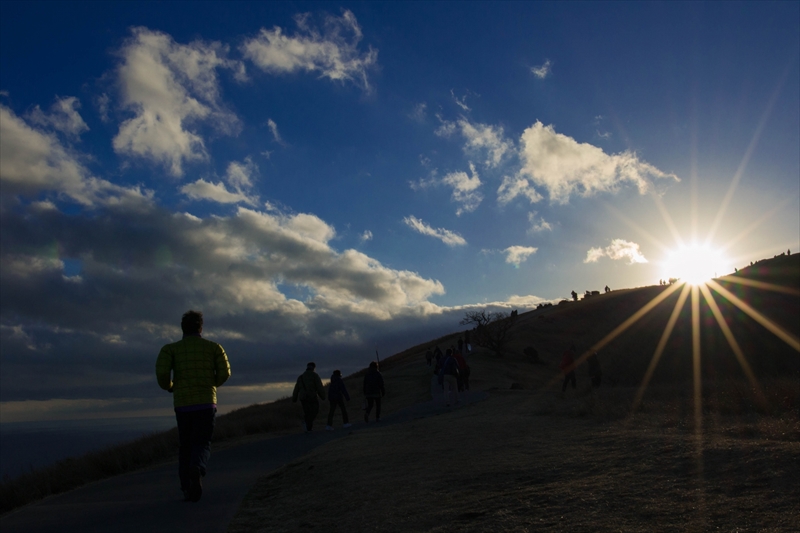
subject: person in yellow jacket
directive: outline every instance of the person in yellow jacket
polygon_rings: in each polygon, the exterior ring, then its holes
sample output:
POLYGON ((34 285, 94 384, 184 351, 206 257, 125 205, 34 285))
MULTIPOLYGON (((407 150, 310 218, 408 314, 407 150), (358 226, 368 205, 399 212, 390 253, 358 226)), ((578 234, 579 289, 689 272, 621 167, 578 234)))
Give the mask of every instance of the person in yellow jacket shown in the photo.
POLYGON ((156 374, 159 387, 172 393, 179 437, 179 476, 185 500, 198 502, 202 494, 201 478, 205 476, 208 461, 210 457, 210 443, 214 428, 217 405, 216 389, 228 380, 231 374, 228 358, 221 345, 202 338, 203 313, 190 310, 183 315, 181 325, 183 332, 182 340, 162 347, 156 362, 156 374))
POLYGON ((325 400, 325 391, 320 377, 315 371, 316 366, 314 362, 308 362, 306 371, 298 377, 296 384, 293 391, 292 401, 295 403, 300 399, 304 414, 304 427, 306 432, 311 432, 313 423, 319 411, 319 399, 325 400))

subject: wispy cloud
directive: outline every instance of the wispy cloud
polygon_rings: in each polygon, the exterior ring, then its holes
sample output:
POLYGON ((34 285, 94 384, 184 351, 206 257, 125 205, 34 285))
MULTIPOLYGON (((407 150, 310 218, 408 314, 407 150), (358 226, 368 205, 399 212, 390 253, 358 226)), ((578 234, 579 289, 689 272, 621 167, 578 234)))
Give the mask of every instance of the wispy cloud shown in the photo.
POLYGON ((552 225, 541 217, 537 217, 537 212, 533 211, 528 214, 528 220, 531 225, 527 233, 538 233, 544 231, 552 231, 552 225))
POLYGON ((591 263, 596 262, 603 257, 607 257, 613 260, 619 260, 628 259, 628 264, 643 263, 648 262, 641 252, 637 243, 632 242, 621 239, 613 239, 610 245, 604 248, 598 247, 594 247, 587 251, 587 255, 583 263, 591 263))
POLYGON ((421 123, 425 121, 427 117, 427 104, 423 102, 415 105, 409 115, 410 118, 415 121, 421 123))
POLYGON ((567 203, 571 195, 591 196, 599 192, 615 192, 625 184, 633 184, 642 195, 652 189, 654 179, 680 180, 673 174, 664 172, 638 158, 635 153, 628 151, 617 154, 609 155, 599 148, 587 143, 578 143, 575 139, 556 132, 552 125, 546 126, 539 121, 525 130, 521 138, 520 157, 523 163, 521 170, 516 176, 506 178, 499 192, 501 202, 507 202, 517 196, 526 196, 532 201, 540 198, 539 192, 533 192, 534 184, 547 190, 551 201, 557 203, 567 203))
POLYGON ((369 92, 370 86, 367 74, 368 70, 376 65, 378 52, 370 47, 362 54, 359 49, 359 43, 364 36, 354 14, 347 9, 341 17, 328 16, 324 22, 322 31, 310 23, 310 14, 302 14, 295 17, 298 30, 293 36, 286 35, 281 28, 276 26, 272 30, 262 29, 256 37, 246 40, 241 48, 244 56, 264 71, 272 73, 290 73, 298 71, 317 72, 323 77, 337 81, 349 81, 369 92))
POLYGON ((531 71, 536 77, 540 79, 544 79, 551 74, 551 62, 548 58, 543 65, 536 67, 531 67, 531 71))
POLYGON ((470 162, 470 167, 471 177, 464 171, 449 173, 442 179, 443 183, 453 188, 452 197, 453 201, 460 204, 455 214, 459 216, 465 212, 472 212, 478 207, 483 199, 482 193, 478 190, 481 186, 481 182, 473 164, 470 162))
POLYGON ((523 262, 527 260, 529 256, 537 252, 538 248, 534 247, 529 247, 514 245, 516 246, 511 246, 503 250, 506 255, 506 263, 512 264, 518 266, 523 262))
POLYGON ((27 119, 32 123, 44 127, 51 128, 74 138, 78 138, 81 133, 90 130, 78 112, 81 106, 80 101, 75 97, 65 97, 63 98, 57 98, 54 104, 52 105, 49 113, 44 113, 37 104, 29 114, 27 119))
POLYGON ((421 220, 412 215, 403 219, 404 223, 411 228, 421 234, 433 237, 440 240, 448 246, 462 246, 467 244, 466 240, 461 236, 456 233, 446 229, 441 228, 435 229, 421 220))
POLYGON ((468 95, 468 93, 463 96, 464 97, 459 98, 455 95, 454 90, 451 89, 450 93, 452 98, 458 107, 467 112, 471 111, 471 108, 466 104, 466 100, 468 95))
POLYGON ((285 146, 285 143, 283 139, 278 130, 277 124, 270 118, 267 123, 268 126, 273 136, 274 141, 281 145, 281 146, 285 146))
POLYGON ((505 138, 503 126, 494 126, 478 123, 471 123, 467 118, 462 117, 456 121, 447 121, 440 118, 442 123, 435 133, 442 137, 449 137, 456 131, 460 132, 465 140, 464 151, 469 154, 486 154, 486 159, 482 162, 485 166, 490 168, 498 166, 506 155, 512 152, 514 148, 513 143, 505 138))
POLYGON ((135 115, 122 123, 112 145, 117 153, 144 158, 165 165, 172 176, 182 176, 184 162, 205 160, 207 156, 204 141, 196 131, 189 128, 188 124, 206 123, 211 125, 219 132, 227 134, 236 133, 240 126, 238 118, 221 104, 217 69, 231 69, 240 80, 244 77, 242 63, 227 58, 228 48, 220 43, 196 41, 187 45, 178 44, 168 34, 139 27, 132 30, 133 34, 118 54, 122 61, 117 71, 123 106, 135 115))
POLYGON ((360 241, 363 243, 369 241, 373 239, 373 234, 370 230, 365 230, 360 236, 360 241))

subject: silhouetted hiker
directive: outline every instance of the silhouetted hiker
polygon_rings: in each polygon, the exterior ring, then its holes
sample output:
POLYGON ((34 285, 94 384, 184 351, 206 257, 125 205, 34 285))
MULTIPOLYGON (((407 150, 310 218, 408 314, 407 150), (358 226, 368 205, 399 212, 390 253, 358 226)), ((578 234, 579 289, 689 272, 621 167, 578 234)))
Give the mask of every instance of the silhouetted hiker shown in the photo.
POLYGON ((434 357, 438 363, 439 362, 443 356, 443 354, 441 350, 437 344, 434 349, 434 357))
POLYGON ((591 379, 592 387, 596 388, 601 386, 601 379, 602 373, 598 357, 597 356, 597 352, 593 352, 587 359, 589 375, 591 379))
POLYGON ((469 368, 460 350, 453 352, 453 357, 455 358, 458 365, 459 372, 458 379, 458 391, 461 392, 465 390, 469 390, 469 384, 468 380, 469 372, 469 368))
POLYGON ((454 403, 459 403, 458 388, 458 363, 452 354, 452 350, 448 349, 445 355, 440 373, 440 381, 443 385, 445 402, 447 406, 450 406, 451 398, 454 403))
POLYGON ((330 383, 328 393, 328 399, 330 403, 330 408, 328 416, 327 425, 325 429, 329 431, 333 430, 333 418, 337 406, 341 409, 343 423, 343 427, 347 428, 351 427, 344 401, 349 401, 350 397, 341 376, 341 371, 337 369, 333 371, 330 379, 330 383))
POLYGON ((179 477, 185 500, 196 502, 202 497, 202 479, 205 475, 210 455, 210 443, 213 433, 217 408, 216 388, 222 385, 231 375, 230 365, 225 352, 221 345, 202 338, 203 314, 189 309, 182 317, 181 326, 183 333, 182 340, 162 347, 156 361, 156 374, 159 387, 173 394, 179 440, 179 477))
POLYGON ((306 432, 311 432, 314 421, 319 411, 319 403, 318 398, 324 400, 325 394, 321 379, 315 371, 316 366, 314 362, 308 362, 306 371, 298 377, 293 392, 292 400, 294 404, 300 399, 304 414, 304 427, 306 432))
POLYGON ((574 290, 570 292, 573 299, 573 301, 577 301, 578 299, 578 295, 574 290))
POLYGON ((604 290, 606 294, 607 293, 608 293, 612 290, 606 285, 604 290))
POLYGON ((560 366, 561 369, 565 376, 562 388, 562 394, 566 389, 567 383, 571 381, 573 390, 576 388, 576 382, 574 356, 575 348, 573 343, 569 349, 564 352, 560 366))
POLYGON ((443 399, 443 387, 442 382, 440 378, 441 370, 441 365, 442 359, 438 358, 434 367, 431 384, 431 396, 433 401, 436 402, 441 399, 443 399))
POLYGON ((363 385, 363 392, 367 402, 364 418, 365 422, 369 422, 369 415, 374 404, 376 408, 376 421, 380 421, 381 409, 381 402, 382 398, 385 394, 384 381, 382 376, 379 371, 377 362, 374 361, 370 363, 367 373, 365 375, 363 385))
POLYGON ((432 364, 433 357, 433 353, 431 350, 427 350, 425 356, 428 366, 431 366, 432 364))

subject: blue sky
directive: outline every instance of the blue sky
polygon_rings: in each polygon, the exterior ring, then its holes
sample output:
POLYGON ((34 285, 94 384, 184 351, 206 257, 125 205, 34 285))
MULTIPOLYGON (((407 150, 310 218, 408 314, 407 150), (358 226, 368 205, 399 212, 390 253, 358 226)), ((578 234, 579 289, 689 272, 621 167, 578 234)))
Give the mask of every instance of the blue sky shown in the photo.
POLYGON ((157 388, 151 372, 160 345, 179 338, 179 315, 191 307, 205 312, 207 335, 229 351, 234 376, 219 400, 228 407, 281 396, 307 360, 316 359, 324 378, 336 367, 346 373, 366 366, 377 344, 385 355, 456 329, 465 309, 524 309, 580 291, 652 285, 672 273, 665 266, 670 251, 696 240, 722 254, 720 270, 800 247, 800 3, 265 3, 3 2, 0 6, 0 215, 2 222, 0 329, 2 368, 0 394, 3 420, 169 412, 170 398, 157 388))

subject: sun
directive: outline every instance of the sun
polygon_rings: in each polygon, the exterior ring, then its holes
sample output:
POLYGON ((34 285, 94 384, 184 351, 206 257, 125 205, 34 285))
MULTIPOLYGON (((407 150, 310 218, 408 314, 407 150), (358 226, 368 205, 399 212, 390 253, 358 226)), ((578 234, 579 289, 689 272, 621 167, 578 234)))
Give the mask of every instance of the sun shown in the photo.
POLYGON ((716 277, 728 274, 730 269, 729 260, 719 251, 705 245, 692 244, 687 246, 683 246, 669 253, 664 264, 664 278, 675 278, 692 285, 701 285, 716 277))

